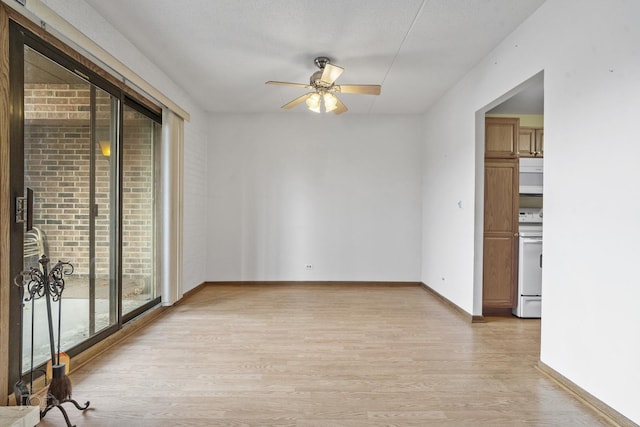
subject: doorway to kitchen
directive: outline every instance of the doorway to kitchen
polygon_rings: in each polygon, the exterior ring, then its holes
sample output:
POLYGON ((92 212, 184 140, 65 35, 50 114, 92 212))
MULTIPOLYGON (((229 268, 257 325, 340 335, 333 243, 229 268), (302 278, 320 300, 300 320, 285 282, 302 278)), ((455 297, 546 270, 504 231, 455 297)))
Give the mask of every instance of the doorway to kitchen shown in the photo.
POLYGON ((540 173, 539 189, 530 184, 529 178, 537 178, 536 173, 526 177, 526 182, 520 182, 522 170, 534 169, 533 164, 542 163, 543 151, 544 88, 544 73, 540 72, 476 113, 476 197, 475 252, 483 255, 476 258, 474 269, 474 315, 481 317, 494 314, 511 315, 522 317, 540 317, 541 295, 541 263, 535 265, 537 269, 523 268, 520 255, 525 254, 529 261, 531 248, 540 249, 539 257, 541 261, 542 197, 542 182, 540 173), (530 280, 526 281, 526 292, 519 288, 524 271, 533 271, 537 276, 536 295, 524 295, 532 289, 530 280), (520 231, 533 239, 533 231, 537 232, 535 245, 527 239, 526 251, 521 250, 520 231), (528 308, 522 311, 524 304, 528 308), (523 225, 521 219, 528 223, 523 225))

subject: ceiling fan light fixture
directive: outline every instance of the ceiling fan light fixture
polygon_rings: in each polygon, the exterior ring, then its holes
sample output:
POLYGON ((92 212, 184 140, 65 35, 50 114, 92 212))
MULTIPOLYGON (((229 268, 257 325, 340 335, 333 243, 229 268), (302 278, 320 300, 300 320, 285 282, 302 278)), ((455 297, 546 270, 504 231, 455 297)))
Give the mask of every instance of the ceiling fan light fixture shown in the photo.
POLYGON ((325 93, 323 96, 324 104, 325 108, 325 112, 330 112, 336 109, 337 107, 337 99, 333 94, 329 93, 325 93))
POLYGON ((313 93, 307 98, 306 103, 308 109, 315 112, 320 113, 321 99, 319 94, 317 93, 313 93))

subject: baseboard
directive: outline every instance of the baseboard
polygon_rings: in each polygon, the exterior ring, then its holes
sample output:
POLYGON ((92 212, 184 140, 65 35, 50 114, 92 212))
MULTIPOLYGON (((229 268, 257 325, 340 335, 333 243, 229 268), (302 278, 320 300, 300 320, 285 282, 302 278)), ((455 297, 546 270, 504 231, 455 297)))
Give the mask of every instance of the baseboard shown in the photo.
POLYGON ((422 288, 434 296, 442 302, 448 307, 452 309, 455 313, 466 321, 472 323, 483 323, 485 319, 481 316, 474 316, 470 314, 454 303, 426 284, 422 282, 420 284, 422 288))
POLYGON ((215 286, 226 285, 261 286, 269 285, 270 286, 287 286, 310 285, 343 286, 371 286, 408 287, 420 286, 421 282, 384 281, 383 281, 208 281, 202 285, 211 285, 215 286))
POLYGON ((472 318, 472 323, 486 323, 487 321, 484 316, 480 315, 473 315, 472 318))
POLYGON ((538 361, 537 369, 564 389, 574 395, 577 399, 600 415, 601 417, 615 426, 622 427, 638 427, 638 425, 585 390, 558 372, 541 361, 538 361))
POLYGON ((181 299, 177 301, 174 305, 178 305, 183 303, 183 302, 199 292, 209 284, 209 282, 203 282, 198 285, 192 289, 184 293, 181 299))
POLYGON ((506 317, 510 317, 513 316, 513 312, 512 314, 513 308, 512 307, 500 308, 491 307, 489 308, 483 307, 483 315, 486 316, 506 317))

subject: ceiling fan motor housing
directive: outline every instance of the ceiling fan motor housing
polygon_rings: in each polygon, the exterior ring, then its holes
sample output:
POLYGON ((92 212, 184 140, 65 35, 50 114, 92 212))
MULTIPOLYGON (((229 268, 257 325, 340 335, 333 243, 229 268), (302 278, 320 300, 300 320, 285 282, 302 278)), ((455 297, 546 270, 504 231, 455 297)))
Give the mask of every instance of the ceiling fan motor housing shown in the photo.
POLYGON ((310 85, 317 89, 320 88, 329 88, 334 85, 332 84, 328 84, 328 83, 321 80, 321 78, 323 73, 322 69, 318 71, 314 72, 310 78, 310 85))
POLYGON ((330 59, 327 57, 321 56, 314 59, 314 61, 315 65, 322 70, 324 69, 327 63, 330 63, 330 59))
POLYGON ((321 56, 315 58, 314 61, 315 65, 319 68, 319 71, 314 72, 310 78, 310 85, 314 87, 316 90, 324 88, 327 89, 334 85, 330 84, 321 80, 325 67, 331 60, 327 57, 321 56))

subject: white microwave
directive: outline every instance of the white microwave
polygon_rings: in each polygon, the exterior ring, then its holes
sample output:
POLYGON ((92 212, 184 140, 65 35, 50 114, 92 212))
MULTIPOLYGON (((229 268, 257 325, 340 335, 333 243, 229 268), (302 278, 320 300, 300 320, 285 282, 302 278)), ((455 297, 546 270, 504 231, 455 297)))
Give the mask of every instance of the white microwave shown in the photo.
POLYGON ((543 158, 520 158, 519 163, 519 194, 543 194, 543 158))

